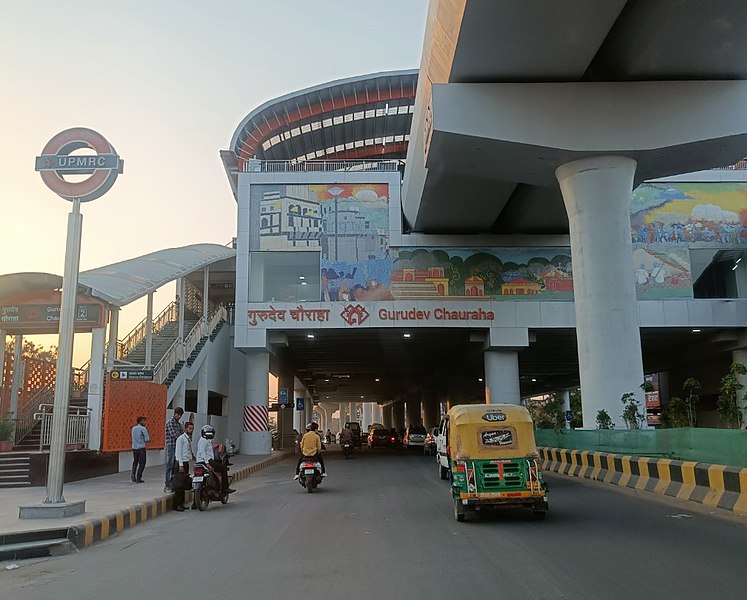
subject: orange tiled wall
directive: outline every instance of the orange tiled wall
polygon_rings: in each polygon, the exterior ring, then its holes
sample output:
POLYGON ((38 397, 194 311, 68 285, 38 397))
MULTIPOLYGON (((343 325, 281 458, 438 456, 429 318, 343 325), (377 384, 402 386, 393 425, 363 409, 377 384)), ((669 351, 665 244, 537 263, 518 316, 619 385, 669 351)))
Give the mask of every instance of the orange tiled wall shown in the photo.
POLYGON ((131 451, 131 428, 135 425, 137 416, 143 416, 147 418, 146 424, 151 440, 147 447, 149 449, 162 449, 165 444, 165 433, 167 386, 150 382, 113 381, 108 378, 104 407, 102 451, 131 451))

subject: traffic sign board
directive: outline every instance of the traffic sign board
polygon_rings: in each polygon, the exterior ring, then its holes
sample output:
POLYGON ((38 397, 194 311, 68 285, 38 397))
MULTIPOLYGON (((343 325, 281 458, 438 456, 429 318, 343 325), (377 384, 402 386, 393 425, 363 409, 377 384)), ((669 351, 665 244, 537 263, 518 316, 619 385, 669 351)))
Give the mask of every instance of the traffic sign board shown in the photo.
POLYGON ((283 405, 287 405, 289 402, 289 392, 288 388, 280 388, 278 391, 278 400, 279 404, 283 405))
POLYGON ((296 410, 299 411, 303 411, 305 407, 305 402, 304 398, 296 398, 296 410))

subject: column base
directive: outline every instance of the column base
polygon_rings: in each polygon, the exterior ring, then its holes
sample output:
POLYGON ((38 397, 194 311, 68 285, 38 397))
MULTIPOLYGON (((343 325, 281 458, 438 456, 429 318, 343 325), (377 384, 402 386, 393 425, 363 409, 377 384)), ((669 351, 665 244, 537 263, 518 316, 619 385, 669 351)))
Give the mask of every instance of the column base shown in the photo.
POLYGON ((272 453, 272 440, 270 431, 253 431, 247 432, 245 431, 240 433, 240 441, 239 454, 244 455, 251 456, 268 455, 272 453))
POLYGON ((19 506, 19 519, 65 518, 79 515, 85 513, 85 506, 86 500, 80 500, 76 501, 71 501, 55 503, 44 503, 25 505, 19 506))

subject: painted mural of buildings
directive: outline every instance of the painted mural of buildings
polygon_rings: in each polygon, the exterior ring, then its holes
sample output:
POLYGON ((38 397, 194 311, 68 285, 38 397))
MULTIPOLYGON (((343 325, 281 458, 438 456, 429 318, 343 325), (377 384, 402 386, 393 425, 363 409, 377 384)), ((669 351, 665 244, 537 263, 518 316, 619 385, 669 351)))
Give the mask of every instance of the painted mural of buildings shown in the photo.
POLYGON ((304 197, 303 186, 287 186, 302 189, 298 190, 286 189, 284 194, 279 191, 270 191, 263 194, 260 206, 260 234, 261 246, 263 250, 291 250, 296 248, 305 250, 319 248, 322 235, 322 222, 319 212, 319 203, 304 197), (290 195, 293 191, 302 192, 295 196, 290 195))
POLYGON ((475 297, 483 297, 485 294, 485 288, 484 281, 481 277, 477 276, 472 276, 465 279, 465 295, 475 297))
POLYGON ((539 295, 542 291, 541 285, 537 283, 524 278, 516 278, 501 285, 501 295, 539 295))
POLYGON ((361 212, 359 207, 336 199, 321 204, 322 228, 321 245, 323 258, 332 262, 345 262, 351 264, 355 264, 364 260, 379 258, 388 251, 388 237, 382 229, 373 227, 371 221, 361 212))
POLYGON ((441 297, 449 295, 449 280, 445 276, 443 267, 431 267, 427 269, 418 269, 409 267, 397 270, 393 274, 391 280, 391 288, 393 295, 397 298, 420 298, 441 297))

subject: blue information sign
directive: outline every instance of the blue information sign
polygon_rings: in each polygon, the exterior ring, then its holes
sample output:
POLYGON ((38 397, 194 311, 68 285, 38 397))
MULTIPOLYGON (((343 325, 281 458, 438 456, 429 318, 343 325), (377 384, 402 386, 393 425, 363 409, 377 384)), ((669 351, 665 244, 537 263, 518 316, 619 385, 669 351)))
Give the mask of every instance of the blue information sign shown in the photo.
POLYGON ((282 405, 287 405, 289 402, 289 397, 288 388, 280 388, 278 391, 278 403, 282 405))
POLYGON ((303 411, 305 407, 305 403, 304 398, 296 398, 296 410, 299 411, 303 411))

